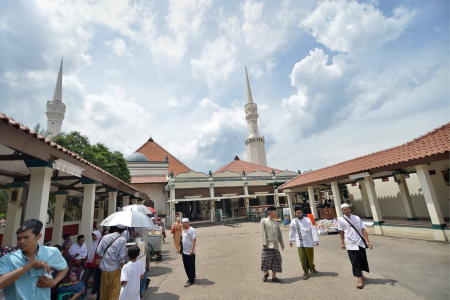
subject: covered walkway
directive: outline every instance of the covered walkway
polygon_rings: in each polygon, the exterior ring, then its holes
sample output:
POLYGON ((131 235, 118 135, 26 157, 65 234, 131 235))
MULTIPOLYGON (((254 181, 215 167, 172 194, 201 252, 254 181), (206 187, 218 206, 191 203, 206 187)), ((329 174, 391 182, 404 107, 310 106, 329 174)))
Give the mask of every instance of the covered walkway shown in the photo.
MULTIPOLYGON (((342 215, 340 204, 348 200, 359 205, 353 209, 361 218, 373 220, 374 227, 371 233, 382 235, 389 235, 448 241, 450 232, 448 225, 449 211, 449 186, 450 122, 432 131, 405 144, 303 174, 282 185, 279 189, 289 195, 291 208, 291 204, 298 194, 308 193, 310 199, 315 199, 315 194, 320 201, 323 193, 325 199, 331 198, 334 204, 337 218, 342 215), (395 221, 387 219, 388 212, 394 210, 389 197, 377 196, 386 194, 388 188, 395 188, 395 193, 399 194, 403 208, 402 213, 406 218, 395 221), (415 193, 410 192, 413 177, 419 187, 415 193), (388 187, 382 185, 386 181, 396 182, 388 187), (352 188, 357 196, 349 195, 352 188), (384 209, 381 205, 390 206, 384 209), (426 225, 428 217, 430 221, 426 225)), ((311 210, 316 218, 318 218, 315 201, 310 201, 311 210)))
POLYGON ((45 224, 42 230, 44 238, 40 240, 41 245, 44 240, 50 241, 52 245, 61 244, 63 234, 67 233, 73 236, 84 233, 86 244, 90 243, 92 230, 107 216, 117 211, 119 200, 124 205, 128 205, 130 201, 135 204, 139 201, 151 200, 146 194, 80 157, 76 153, 69 151, 1 113, 0 114, 0 187, 11 191, 8 207, 5 227, 0 230, 1 245, 16 245, 15 231, 24 220, 33 218, 41 220, 45 224), (81 208, 79 220, 71 222, 64 223, 68 197, 73 198, 78 198, 81 208), (49 199, 51 195, 56 197, 54 213, 50 218, 48 212, 49 199))

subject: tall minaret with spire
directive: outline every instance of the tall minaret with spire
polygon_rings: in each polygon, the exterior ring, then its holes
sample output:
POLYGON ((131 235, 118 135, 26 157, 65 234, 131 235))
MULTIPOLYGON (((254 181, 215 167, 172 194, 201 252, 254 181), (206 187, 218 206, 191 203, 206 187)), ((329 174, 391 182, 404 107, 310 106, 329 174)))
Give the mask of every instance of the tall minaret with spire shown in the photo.
POLYGON ((247 161, 260 165, 267 166, 265 148, 265 139, 259 135, 257 119, 258 119, 257 109, 257 105, 253 101, 250 86, 247 70, 245 67, 246 75, 246 83, 247 103, 245 106, 246 119, 248 124, 249 136, 245 141, 247 154, 247 161))
POLYGON ((62 81, 63 59, 61 62, 56 84, 52 101, 47 101, 47 109, 46 113, 47 117, 47 130, 49 134, 49 139, 61 133, 61 128, 65 113, 66 109, 65 105, 62 101, 62 81))

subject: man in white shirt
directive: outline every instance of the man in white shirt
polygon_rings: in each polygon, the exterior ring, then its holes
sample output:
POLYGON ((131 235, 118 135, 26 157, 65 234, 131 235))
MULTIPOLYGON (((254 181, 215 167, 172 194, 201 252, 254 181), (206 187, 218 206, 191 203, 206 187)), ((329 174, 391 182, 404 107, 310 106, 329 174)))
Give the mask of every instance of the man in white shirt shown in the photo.
POLYGON ((194 283, 196 275, 195 265, 196 243, 196 233, 194 229, 190 226, 188 218, 183 218, 182 221, 183 230, 182 235, 182 253, 183 262, 186 274, 187 274, 188 280, 184 287, 188 287, 194 283))
POLYGON ((294 207, 296 218, 291 222, 289 231, 290 247, 292 247, 294 242, 296 241, 298 249, 298 252, 304 273, 302 279, 306 281, 309 277, 309 271, 315 273, 319 272, 315 269, 314 260, 314 246, 319 246, 319 240, 317 234, 313 225, 309 218, 304 217, 302 208, 299 206, 294 207))
POLYGON ((76 259, 84 269, 85 265, 87 254, 87 247, 85 243, 84 244, 85 239, 84 235, 79 235, 77 239, 77 243, 72 244, 72 245, 69 250, 69 254, 76 259))
POLYGON ((349 258, 352 264, 353 274, 358 280, 357 288, 362 289, 364 285, 363 283, 366 279, 361 271, 369 272, 369 268, 365 248, 369 248, 372 249, 373 247, 369 240, 364 224, 359 217, 351 214, 351 207, 347 204, 342 204, 341 207, 344 215, 339 218, 338 223, 338 231, 339 229, 342 244, 341 245, 342 250, 347 250, 349 258))

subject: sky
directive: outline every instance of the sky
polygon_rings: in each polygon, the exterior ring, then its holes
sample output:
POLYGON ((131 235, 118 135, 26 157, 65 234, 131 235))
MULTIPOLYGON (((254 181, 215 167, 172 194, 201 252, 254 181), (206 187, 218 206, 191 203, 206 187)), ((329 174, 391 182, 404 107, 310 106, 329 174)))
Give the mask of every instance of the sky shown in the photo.
POLYGON ((268 166, 285 170, 313 170, 405 143, 450 121, 449 88, 449 4, 447 0, 397 0, 337 1, 289 0, 258 1, 178 0, 165 1, 83 0, 2 0, 0 6, 0 111, 27 126, 46 125, 46 102, 52 99, 60 62, 63 56, 63 100, 67 108, 62 128, 64 132, 79 131, 95 143, 100 142, 128 157, 151 137, 193 170, 203 172, 213 171, 230 162, 237 155, 245 161, 247 130, 244 107, 246 102, 245 71, 247 66, 254 101, 258 106, 260 134, 265 136, 268 166))

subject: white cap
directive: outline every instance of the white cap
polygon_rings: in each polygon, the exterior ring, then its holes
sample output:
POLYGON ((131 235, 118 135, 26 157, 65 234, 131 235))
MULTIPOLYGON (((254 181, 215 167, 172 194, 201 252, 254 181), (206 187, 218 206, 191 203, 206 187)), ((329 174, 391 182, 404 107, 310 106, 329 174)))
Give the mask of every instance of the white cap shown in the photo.
POLYGON ((155 220, 155 217, 151 217, 151 220, 155 220))
POLYGON ((183 217, 182 222, 188 222, 189 224, 189 219, 188 218, 184 218, 183 217))
POLYGON ((345 208, 346 207, 351 207, 347 204, 345 203, 341 205, 341 209, 345 208))

